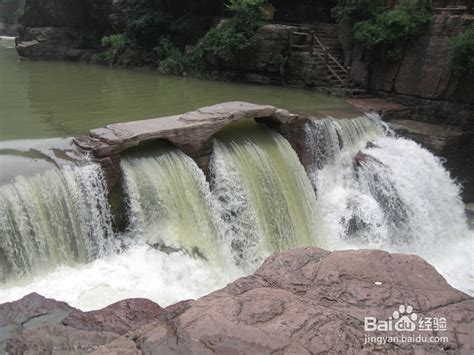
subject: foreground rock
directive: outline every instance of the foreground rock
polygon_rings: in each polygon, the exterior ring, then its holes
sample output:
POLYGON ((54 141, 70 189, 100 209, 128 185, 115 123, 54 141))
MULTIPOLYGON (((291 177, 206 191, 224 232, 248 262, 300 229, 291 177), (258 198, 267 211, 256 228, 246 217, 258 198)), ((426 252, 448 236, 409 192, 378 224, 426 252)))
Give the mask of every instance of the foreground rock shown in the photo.
POLYGON ((164 309, 147 300, 131 300, 123 301, 99 311, 85 313, 71 308, 63 303, 45 299, 37 295, 30 295, 19 301, 0 306, 1 333, 8 353, 127 354, 264 354, 365 353, 374 351, 400 353, 471 353, 474 348, 474 299, 450 287, 434 268, 417 256, 394 254, 372 250, 328 252, 317 248, 305 248, 287 252, 271 257, 252 275, 235 281, 223 289, 195 301, 185 301, 164 309), (374 317, 378 320, 389 320, 401 305, 414 307, 411 314, 416 314, 415 331, 390 331, 364 332, 364 317, 374 317), (423 342, 421 338, 413 342, 378 344, 366 341, 366 336, 403 336, 446 337, 446 341, 423 342), (446 330, 420 330, 420 319, 442 319, 446 330), (50 316, 59 312, 61 317, 50 316), (3 331, 14 328, 13 332, 3 331))

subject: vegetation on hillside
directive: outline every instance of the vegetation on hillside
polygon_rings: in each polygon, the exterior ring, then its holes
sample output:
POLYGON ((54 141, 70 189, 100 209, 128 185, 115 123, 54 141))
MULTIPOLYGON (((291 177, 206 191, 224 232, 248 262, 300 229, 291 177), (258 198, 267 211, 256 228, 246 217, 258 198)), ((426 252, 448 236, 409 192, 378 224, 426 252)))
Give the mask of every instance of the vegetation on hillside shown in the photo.
POLYGON ((261 25, 264 14, 262 8, 263 0, 229 0, 226 9, 231 17, 225 20, 216 27, 210 29, 209 18, 194 16, 190 12, 176 18, 164 5, 162 1, 152 0, 125 0, 121 6, 123 21, 123 33, 115 34, 102 38, 102 44, 103 52, 94 57, 94 61, 103 63, 136 66, 147 65, 156 66, 162 73, 181 74, 187 72, 202 73, 208 70, 218 69, 220 62, 229 60, 241 52, 254 47, 257 43, 255 34, 261 25), (192 49, 187 46, 195 44, 192 49))
POLYGON ((474 28, 472 28, 465 32, 460 34, 454 38, 453 42, 452 53, 451 52, 452 59, 451 61, 453 69, 457 74, 462 75, 468 74, 469 75, 474 75, 474 28))
POLYGON ((193 52, 193 61, 200 63, 204 62, 206 55, 210 55, 218 59, 227 61, 232 59, 238 53, 254 47, 258 44, 255 35, 258 29, 263 23, 264 14, 262 8, 263 0, 230 0, 228 7, 229 11, 233 14, 233 17, 220 24, 219 26, 210 30, 198 43, 193 52))

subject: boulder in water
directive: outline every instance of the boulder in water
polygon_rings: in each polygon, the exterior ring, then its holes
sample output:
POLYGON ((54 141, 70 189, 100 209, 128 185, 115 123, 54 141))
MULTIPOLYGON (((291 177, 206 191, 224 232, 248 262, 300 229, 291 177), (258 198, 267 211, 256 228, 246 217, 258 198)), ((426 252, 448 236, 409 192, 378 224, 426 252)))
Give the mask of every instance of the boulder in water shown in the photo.
MULTIPOLYGON (((287 354, 380 352, 409 353, 470 353, 474 347, 474 299, 450 286, 434 268, 416 255, 395 254, 374 250, 342 251, 330 252, 316 248, 302 248, 272 256, 252 275, 239 279, 220 290, 194 301, 181 302, 164 310, 141 299, 136 305, 145 309, 144 322, 134 320, 131 325, 136 328, 123 336, 125 328, 116 328, 117 319, 128 319, 142 316, 133 309, 134 302, 109 307, 79 318, 94 325, 100 318, 100 326, 76 328, 78 324, 65 320, 58 326, 44 325, 32 330, 24 331, 7 340, 8 350, 13 352, 25 349, 48 352, 52 350, 73 353, 94 352, 99 353, 220 354, 241 353, 252 354, 289 353, 287 354), (414 330, 406 327, 404 331, 386 330, 380 328, 376 331, 364 330, 365 317, 386 322, 402 319, 415 326, 414 330), (373 342, 369 337, 410 337, 410 341, 381 343, 373 342), (439 321, 440 331, 434 328, 434 319, 439 321), (153 318, 146 310, 156 315, 154 322, 146 323, 153 318), (431 343, 422 339, 434 339, 431 343), (439 337, 447 337, 443 342, 439 337)), ((7 319, 9 313, 0 313, 0 319, 7 319)), ((75 310, 68 318, 77 319, 75 310)))

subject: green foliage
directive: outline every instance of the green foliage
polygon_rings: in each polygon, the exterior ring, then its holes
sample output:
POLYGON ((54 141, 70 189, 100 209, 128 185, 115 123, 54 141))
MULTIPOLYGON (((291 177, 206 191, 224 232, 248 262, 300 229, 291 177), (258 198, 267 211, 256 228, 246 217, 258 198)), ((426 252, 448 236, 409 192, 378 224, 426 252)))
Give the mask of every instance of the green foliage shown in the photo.
POLYGON ((115 35, 106 36, 102 38, 101 43, 102 47, 107 49, 122 50, 125 46, 125 36, 122 34, 113 34, 115 35))
POLYGON ((116 59, 118 55, 124 52, 126 45, 125 38, 123 34, 113 34, 115 35, 106 36, 102 38, 101 43, 103 50, 102 52, 93 56, 91 60, 94 64, 95 63, 115 64, 116 59))
POLYGON ((452 50, 451 54, 451 58, 452 67, 455 72, 460 75, 474 75, 474 28, 472 28, 465 32, 460 34, 454 38, 452 50))
POLYGON ((220 24, 220 26, 210 30, 199 42, 193 51, 193 62, 198 66, 202 67, 205 62, 205 57, 209 55, 220 60, 229 61, 242 51, 255 47, 257 43, 256 33, 263 23, 264 13, 262 9, 263 0, 230 0, 228 8, 232 13, 233 17, 220 24))
POLYGON ((382 6, 384 5, 384 1, 378 0, 339 0, 336 5, 332 10, 332 14, 336 21, 340 23, 348 23, 352 25, 358 22, 373 19, 376 15, 382 11, 382 6))
POLYGON ((161 73, 168 74, 180 75, 185 73, 187 65, 187 59, 177 47, 167 38, 161 38, 159 45, 154 50, 156 54, 160 61, 158 69, 161 73))
POLYGON ((371 19, 354 23, 354 37, 358 40, 366 45, 370 49, 381 46, 391 46, 399 40, 407 40, 417 35, 423 26, 430 22, 431 18, 430 6, 418 0, 402 0, 393 10, 381 12, 371 19))
POLYGON ((121 3, 121 10, 125 25, 124 34, 126 39, 132 47, 142 48, 146 50, 150 50, 158 45, 162 36, 168 33, 171 24, 173 19, 171 15, 162 9, 161 2, 153 0, 126 0, 121 3))

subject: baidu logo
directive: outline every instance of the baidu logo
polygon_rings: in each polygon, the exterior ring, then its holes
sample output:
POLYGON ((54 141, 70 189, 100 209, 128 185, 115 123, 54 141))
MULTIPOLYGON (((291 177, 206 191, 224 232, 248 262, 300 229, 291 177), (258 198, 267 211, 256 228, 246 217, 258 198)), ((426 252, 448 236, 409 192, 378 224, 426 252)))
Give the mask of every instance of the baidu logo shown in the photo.
POLYGON ((415 331, 417 323, 416 322, 418 318, 417 314, 413 312, 412 306, 408 306, 400 305, 398 311, 394 311, 392 317, 395 321, 394 327, 396 331, 415 331))
POLYGON ((364 328, 365 332, 378 331, 382 332, 387 331, 412 332, 416 330, 421 331, 445 331, 447 327, 447 320, 443 317, 419 317, 417 313, 414 311, 412 306, 408 305, 401 305, 393 312, 391 317, 387 320, 379 320, 375 317, 364 317, 364 328))

